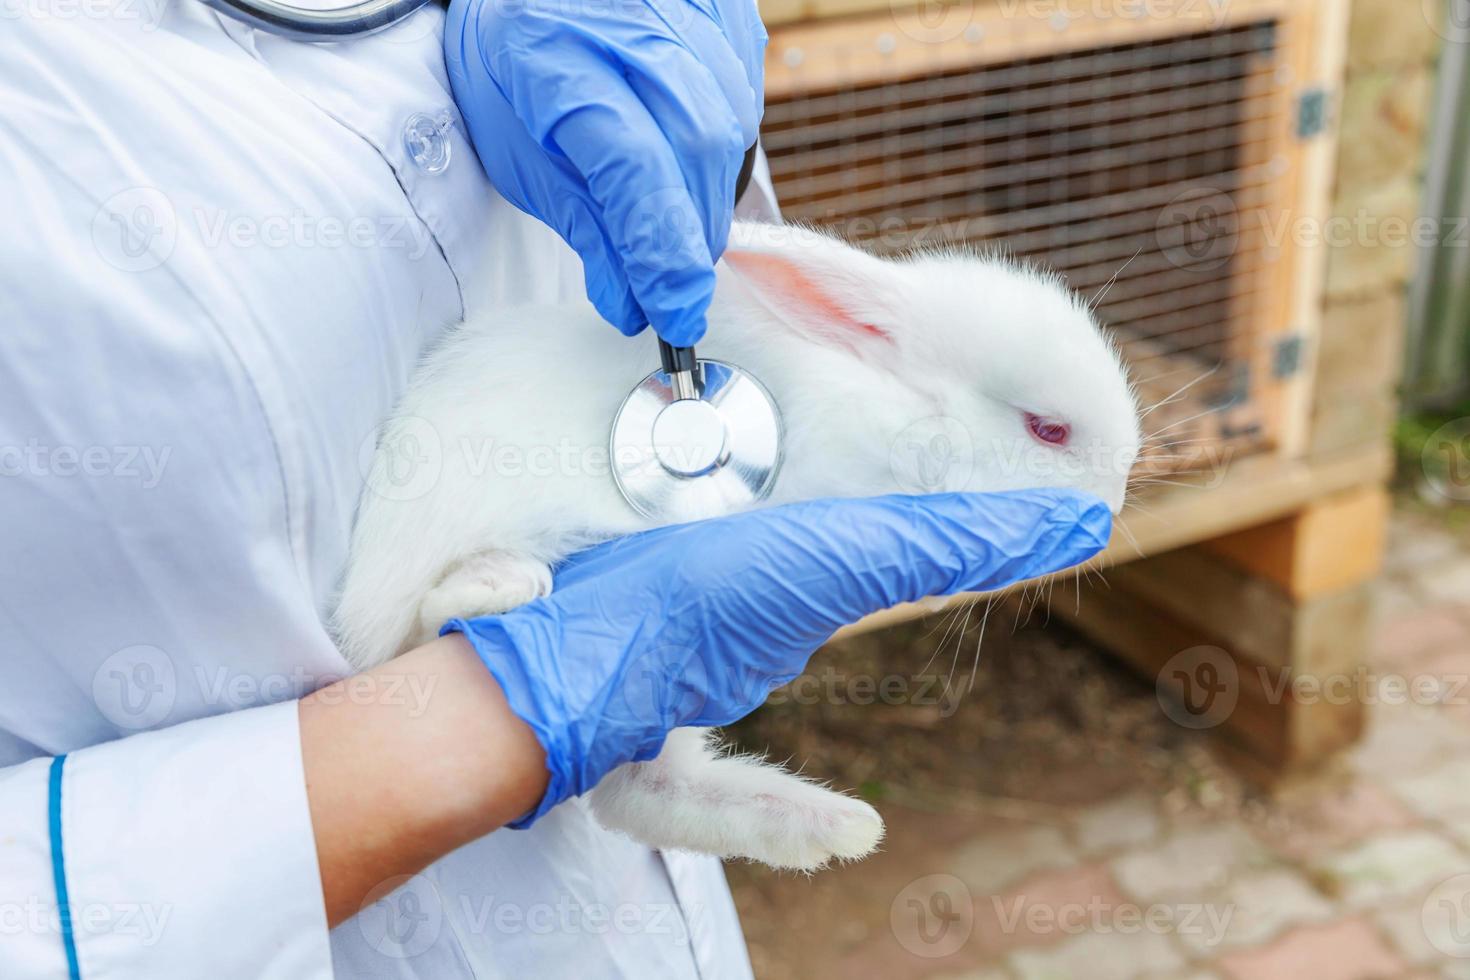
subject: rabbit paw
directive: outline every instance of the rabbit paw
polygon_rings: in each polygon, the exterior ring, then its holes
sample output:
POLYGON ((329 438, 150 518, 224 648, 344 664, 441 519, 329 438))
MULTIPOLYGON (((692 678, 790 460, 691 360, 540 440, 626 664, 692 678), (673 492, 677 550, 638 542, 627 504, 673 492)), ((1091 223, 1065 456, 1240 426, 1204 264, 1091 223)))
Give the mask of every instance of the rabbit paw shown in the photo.
POLYGON ((552 588, 552 574, 547 564, 504 552, 492 552, 470 557, 455 567, 422 600, 419 611, 420 642, 436 637, 441 626, 450 619, 492 615, 504 612, 549 594, 552 588))
POLYGON ((884 824, 876 810, 865 802, 827 790, 820 790, 826 798, 821 800, 755 799, 753 805, 773 807, 777 813, 768 832, 750 846, 744 856, 778 868, 806 871, 818 870, 835 860, 842 862, 860 859, 872 853, 881 841, 884 833, 884 824))
POLYGON ((686 850, 757 861, 779 869, 815 871, 834 861, 852 861, 870 854, 883 838, 884 826, 878 811, 863 801, 845 796, 754 758, 733 755, 693 754, 682 756, 668 751, 652 762, 619 767, 592 794, 593 811, 603 825, 654 847, 686 850))

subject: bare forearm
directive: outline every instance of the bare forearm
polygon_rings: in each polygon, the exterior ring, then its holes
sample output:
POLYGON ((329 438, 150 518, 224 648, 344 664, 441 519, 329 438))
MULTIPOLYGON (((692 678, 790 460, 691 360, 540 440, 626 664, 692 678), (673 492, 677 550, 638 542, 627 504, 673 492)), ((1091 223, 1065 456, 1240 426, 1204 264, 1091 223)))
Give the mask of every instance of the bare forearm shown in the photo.
POLYGON ((417 872, 438 858, 522 815, 541 799, 547 784, 544 754, 531 729, 511 712, 497 683, 462 637, 450 634, 365 673, 324 688, 300 701, 300 728, 308 794, 329 923, 335 925, 351 916, 391 878, 417 872))

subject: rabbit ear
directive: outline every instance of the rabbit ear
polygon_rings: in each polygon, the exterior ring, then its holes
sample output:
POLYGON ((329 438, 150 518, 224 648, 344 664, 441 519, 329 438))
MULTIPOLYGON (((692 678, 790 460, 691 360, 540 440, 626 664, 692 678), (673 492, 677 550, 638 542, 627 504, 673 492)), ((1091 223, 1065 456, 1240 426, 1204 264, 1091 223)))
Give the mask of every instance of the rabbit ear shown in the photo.
POLYGON ((735 224, 723 260, 752 288, 755 298, 783 323, 827 347, 844 347, 858 353, 892 344, 894 327, 900 322, 903 309, 899 279, 892 265, 840 241, 800 226, 735 224))

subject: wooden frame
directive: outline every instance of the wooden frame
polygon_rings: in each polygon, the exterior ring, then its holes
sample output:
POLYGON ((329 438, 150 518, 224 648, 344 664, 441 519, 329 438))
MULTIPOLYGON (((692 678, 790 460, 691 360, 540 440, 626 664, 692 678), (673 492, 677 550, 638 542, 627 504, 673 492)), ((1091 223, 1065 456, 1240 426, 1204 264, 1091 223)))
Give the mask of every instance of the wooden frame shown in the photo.
MULTIPOLYGON (((1147 497, 1147 509, 1126 509, 1115 528, 1109 548, 1088 566, 1108 569, 1184 547, 1257 530, 1250 546, 1264 548, 1263 539, 1276 523, 1307 512, 1315 501, 1358 489, 1382 487, 1391 472, 1392 458, 1387 446, 1317 461, 1286 460, 1270 455, 1252 456, 1233 465, 1217 480, 1201 474, 1189 485, 1168 488, 1147 497)), ((962 596, 894 607, 866 618, 841 632, 840 637, 881 629, 937 612, 974 597, 962 596)), ((1370 553, 1368 570, 1358 563, 1351 566, 1357 578, 1368 576, 1378 549, 1370 553)), ((1215 546, 1228 553, 1228 546, 1215 546)))
MULTIPOLYGON (((1256 456, 1208 489, 1175 488, 1154 498, 1149 514, 1124 515, 1134 525, 1133 538, 1116 531, 1110 548, 1094 562, 1106 570, 1105 589, 1066 585, 1051 610, 1110 650, 1179 704, 1189 704, 1190 692, 1175 678, 1177 659, 1186 651, 1205 649, 1231 673, 1230 709, 1216 718, 1205 714, 1199 727, 1217 731, 1235 762, 1262 783, 1321 761, 1359 737, 1364 721, 1364 703, 1352 697, 1298 698, 1296 688, 1350 690, 1365 657, 1371 604, 1369 584, 1381 562, 1388 512, 1385 482, 1391 466, 1390 453, 1382 448, 1311 462, 1256 456)), ((898 607, 866 618, 837 637, 886 628, 974 598, 958 597, 898 607)))
POLYGON ((806 88, 897 78, 1094 47, 1156 39, 1210 28, 1298 16, 1299 10, 1320 0, 1234 0, 1219 6, 1200 0, 954 0, 916 4, 871 0, 762 0, 759 7, 771 37, 767 55, 766 95, 785 95, 797 81, 806 88), (821 52, 839 46, 855 50, 869 47, 874 57, 861 61, 832 59, 821 52), (806 53, 799 59, 791 57, 792 48, 806 53), (891 34, 896 44, 885 43, 884 34, 891 34))
POLYGON ((1306 447, 1312 398, 1312 353, 1320 325, 1320 295, 1325 275, 1323 250, 1306 247, 1303 236, 1322 228, 1330 212, 1331 166, 1337 152, 1333 125, 1306 139, 1298 135, 1300 98, 1337 92, 1346 40, 1347 0, 1234 0, 1221 6, 1201 0, 962 0, 914 6, 876 0, 766 0, 761 9, 771 33, 766 70, 766 98, 771 102, 805 92, 888 82, 1066 52, 1157 39, 1269 20, 1277 23, 1282 46, 1268 94, 1274 104, 1259 125, 1262 158, 1249 169, 1261 169, 1268 196, 1239 215, 1242 221, 1270 226, 1248 229, 1261 248, 1259 266, 1244 274, 1256 323, 1238 342, 1236 355, 1250 366, 1253 388, 1249 415, 1262 422, 1265 446, 1290 459, 1306 447), (1299 366, 1289 373, 1281 372, 1286 350, 1296 350, 1299 366))
MULTIPOLYGON (((1241 273, 1258 325, 1231 349, 1233 359, 1249 363, 1254 381, 1249 414, 1265 419, 1266 449, 1145 496, 1142 507, 1125 512, 1100 564, 1111 568, 1106 592, 1079 591, 1053 608, 1159 684, 1161 698, 1171 684, 1168 666, 1181 650, 1206 644, 1227 660, 1238 678, 1239 705, 1218 726, 1251 762, 1271 771, 1312 762, 1355 738, 1362 725, 1361 703, 1301 699, 1264 681, 1273 670, 1289 680, 1351 675, 1365 654, 1370 581, 1380 562, 1388 509, 1382 488, 1392 467, 1387 447, 1373 445, 1322 455, 1313 436, 1315 352, 1322 332, 1326 250, 1311 244, 1328 219, 1336 149, 1335 112, 1346 46, 1348 0, 1233 0, 1221 6, 1198 0, 965 0, 909 6, 878 0, 766 0, 762 10, 772 35, 767 67, 767 99, 899 80, 1270 20, 1276 24, 1278 52, 1259 75, 1248 74, 1249 91, 1270 101, 1241 145, 1254 148, 1242 171, 1260 167, 1269 193, 1248 215, 1268 215, 1260 248, 1243 248, 1262 263, 1241 273)), ((958 598, 889 609, 844 631, 844 635, 884 628, 971 598, 958 598)))

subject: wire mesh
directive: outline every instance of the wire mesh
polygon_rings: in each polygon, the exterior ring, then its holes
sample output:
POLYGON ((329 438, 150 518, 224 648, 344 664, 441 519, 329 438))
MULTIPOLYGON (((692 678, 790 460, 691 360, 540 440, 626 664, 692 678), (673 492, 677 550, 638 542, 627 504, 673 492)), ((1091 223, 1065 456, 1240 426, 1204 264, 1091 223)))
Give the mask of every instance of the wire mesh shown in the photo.
MULTIPOLYGON (((1117 338, 1145 406, 1189 387, 1148 419, 1161 441, 1190 445, 1169 468, 1189 466, 1207 443, 1239 450, 1268 444, 1260 391, 1273 327, 1267 321, 1273 283, 1269 215, 1279 211, 1282 135, 1287 129, 1289 70, 1282 65, 1284 23, 1266 19, 1132 42, 1062 47, 1052 54, 1006 60, 1005 37, 992 32, 971 67, 883 72, 901 39, 875 29, 873 38, 855 42, 851 27, 833 34, 832 43, 846 46, 823 61, 853 66, 851 80, 825 72, 807 84, 790 48, 773 43, 772 58, 785 58, 783 82, 769 97, 762 136, 785 217, 827 227, 880 252, 959 242, 985 245, 1055 269, 1095 305, 1099 319, 1117 338)), ((807 31, 802 42, 809 54, 814 35, 807 31)))

